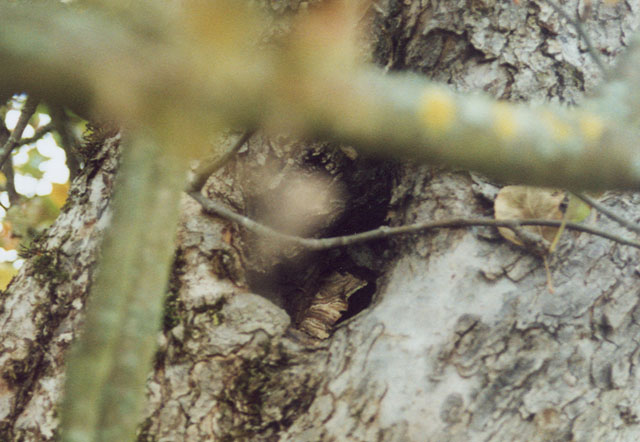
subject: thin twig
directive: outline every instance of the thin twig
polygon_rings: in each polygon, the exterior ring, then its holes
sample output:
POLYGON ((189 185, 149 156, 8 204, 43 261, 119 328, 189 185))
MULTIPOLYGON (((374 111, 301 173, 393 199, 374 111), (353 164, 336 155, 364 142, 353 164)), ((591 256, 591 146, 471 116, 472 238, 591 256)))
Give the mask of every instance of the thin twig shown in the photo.
POLYGON ((622 226, 628 229, 637 233, 640 233, 640 225, 637 224, 623 218, 612 210, 590 197, 584 194, 580 193, 573 193, 575 196, 605 215, 622 226))
POLYGON ((575 30, 585 43, 588 53, 605 76, 607 75, 608 71, 590 38, 584 29, 580 21, 572 17, 568 14, 557 4, 552 0, 542 0, 550 6, 563 18, 569 23, 574 26, 575 30))
POLYGON ((255 132, 255 130, 246 130, 238 139, 230 149, 223 153, 223 155, 211 162, 199 165, 198 169, 194 172, 194 176, 191 180, 186 192, 199 192, 205 184, 209 177, 216 171, 226 164, 229 160, 249 139, 255 132))
MULTIPOLYGON (((4 145, 10 136, 10 132, 7 128, 5 124, 4 120, 0 119, 0 144, 4 145)), ((5 185, 0 188, 0 190, 7 191, 8 195, 11 195, 11 191, 16 189, 12 185, 12 179, 13 177, 5 173, 5 177, 7 177, 5 185)), ((6 211, 8 211, 8 207, 0 202, 0 206, 6 211)))
POLYGON ((15 173, 12 161, 6 161, 3 165, 1 169, 5 176, 6 180, 5 189, 8 195, 9 201, 11 206, 16 205, 20 200, 20 195, 17 191, 15 187, 15 173))
MULTIPOLYGON (((413 234, 440 228, 463 228, 477 226, 505 227, 513 229, 528 225, 560 227, 563 221, 559 220, 534 219, 520 220, 497 220, 490 218, 455 218, 431 221, 396 227, 383 226, 372 230, 351 235, 318 239, 314 238, 304 238, 283 233, 236 213, 204 196, 199 192, 189 192, 190 196, 200 203, 206 213, 219 216, 223 218, 237 223, 243 227, 256 233, 291 243, 312 250, 323 250, 347 246, 404 234, 413 234)), ((602 237, 618 243, 640 249, 640 243, 610 233, 596 228, 567 221, 564 228, 568 229, 583 232, 602 237)))
POLYGON ((48 133, 54 130, 54 126, 53 121, 47 124, 36 129, 33 136, 28 138, 23 138, 19 140, 14 148, 34 143, 43 137, 48 133))
POLYGON ((30 118, 34 114, 38 104, 38 100, 30 95, 27 99, 23 107, 15 127, 11 134, 3 146, 2 155, 0 158, 0 170, 4 166, 5 162, 9 159, 13 150, 17 145, 21 138, 24 130, 28 124, 30 118))

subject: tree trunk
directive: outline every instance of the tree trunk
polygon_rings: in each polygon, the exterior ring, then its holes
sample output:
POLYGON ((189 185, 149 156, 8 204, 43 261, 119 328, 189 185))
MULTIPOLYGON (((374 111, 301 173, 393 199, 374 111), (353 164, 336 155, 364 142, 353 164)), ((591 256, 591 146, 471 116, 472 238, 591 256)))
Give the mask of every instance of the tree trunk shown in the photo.
MULTIPOLYGON (((554 293, 550 293, 542 259, 509 243, 491 228, 446 230, 333 251, 312 254, 253 235, 228 222, 205 215, 197 203, 185 195, 175 261, 168 289, 158 351, 149 381, 147 418, 140 426, 139 440, 441 441, 446 440, 640 440, 639 355, 638 252, 586 234, 565 233, 550 265, 554 293), (332 322, 349 305, 342 323, 332 322)), ((490 215, 497 186, 474 174, 372 160, 348 147, 255 135, 227 166, 210 179, 204 192, 248 216, 279 228, 326 236, 446 217, 490 215), (306 202, 287 212, 284 202, 306 202), (291 225, 291 219, 305 219, 302 226, 291 225)), ((372 59, 390 70, 415 70, 463 91, 484 91, 502 99, 577 102, 602 78, 575 29, 560 18, 546 2, 408 1, 385 0, 370 8, 372 59)), ((97 158, 73 183, 69 207, 31 251, 31 257, 2 298, 0 314, 0 440, 53 440, 57 421, 54 407, 60 396, 65 351, 77 330, 96 259, 99 234, 109 218, 107 208, 116 163, 118 138, 105 132, 97 158)), ((613 61, 637 23, 637 6, 629 1, 610 5, 569 0, 561 6, 569 15, 583 18, 582 26, 605 61, 613 61)), ((637 195, 607 193, 601 200, 631 220, 640 220, 637 195)), ((586 221, 614 231, 622 230, 597 214, 586 221)))
POLYGON ((82 175, 75 179, 69 193, 67 204, 53 226, 23 254, 29 258, 2 296, 0 309, 0 440, 13 441, 23 440, 30 441, 53 440, 57 426, 56 405, 60 398, 64 374, 64 355, 82 322, 82 312, 91 284, 101 236, 109 218, 109 203, 118 162, 120 135, 107 129, 97 129, 84 146, 94 157, 87 165, 82 175))

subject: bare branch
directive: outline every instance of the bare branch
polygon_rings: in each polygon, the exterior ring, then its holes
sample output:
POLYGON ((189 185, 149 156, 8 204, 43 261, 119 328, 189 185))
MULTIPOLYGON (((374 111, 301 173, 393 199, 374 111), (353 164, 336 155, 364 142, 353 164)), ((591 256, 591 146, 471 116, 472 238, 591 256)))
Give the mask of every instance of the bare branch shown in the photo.
POLYGON ((2 168, 5 163, 9 158, 13 150, 18 144, 22 136, 24 130, 28 124, 30 118, 35 112, 39 100, 35 99, 32 95, 30 95, 24 105, 21 112, 20 116, 14 129, 4 145, 2 151, 0 158, 0 168, 2 168))
POLYGON ((6 178, 6 188, 11 206, 19 202, 20 196, 16 190, 15 185, 13 164, 10 158, 14 149, 18 146, 25 128, 28 124, 30 118, 34 114, 38 104, 38 100, 31 95, 29 95, 22 109, 15 127, 4 144, 0 158, 0 170, 2 170, 6 178))
POLYGON ((195 172, 193 177, 190 182, 186 192, 199 192, 205 184, 208 178, 216 171, 226 164, 232 157, 251 137, 255 132, 255 130, 249 130, 244 132, 232 146, 231 148, 215 159, 211 162, 204 162, 204 164, 200 164, 195 172))
MULTIPOLYGON (((281 241, 288 242, 315 251, 343 247, 400 235, 421 233, 429 230, 445 228, 465 228, 479 226, 506 227, 516 231, 523 226, 545 226, 560 227, 564 222, 560 220, 532 219, 522 220, 498 220, 491 218, 455 218, 431 221, 396 227, 383 226, 369 231, 351 235, 318 239, 314 238, 304 238, 283 233, 236 213, 221 205, 207 198, 199 192, 189 192, 190 196, 200 203, 206 213, 232 221, 257 234, 268 236, 281 241)), ((618 243, 640 249, 640 243, 632 240, 621 237, 600 229, 572 222, 566 222, 564 227, 568 229, 583 232, 602 237, 618 243)))
POLYGON ((28 138, 23 138, 19 141, 17 143, 16 147, 19 147, 25 145, 31 144, 36 142, 47 134, 54 130, 54 126, 53 121, 47 124, 36 129, 33 136, 28 138))
POLYGON ((624 227, 628 229, 637 233, 640 233, 640 225, 637 224, 623 218, 612 210, 608 208, 594 199, 585 194, 581 193, 573 193, 575 196, 594 208, 619 224, 624 227))
POLYGON ((15 187, 15 173, 12 161, 6 161, 2 166, 2 171, 6 178, 5 190, 7 192, 10 205, 16 205, 20 200, 21 196, 17 191, 15 187))

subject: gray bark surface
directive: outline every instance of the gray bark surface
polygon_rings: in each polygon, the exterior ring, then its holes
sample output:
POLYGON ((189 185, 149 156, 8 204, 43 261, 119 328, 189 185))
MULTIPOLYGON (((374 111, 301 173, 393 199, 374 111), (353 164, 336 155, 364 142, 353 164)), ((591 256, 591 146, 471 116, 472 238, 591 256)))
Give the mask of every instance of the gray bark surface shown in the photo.
POLYGON ((120 136, 105 132, 98 145, 85 146, 98 149, 93 159, 87 166, 84 173, 72 183, 66 207, 55 222, 29 250, 30 257, 7 289, 1 294, 0 315, 0 441, 35 441, 54 440, 58 423, 56 405, 60 398, 64 376, 64 354, 80 328, 82 312, 92 280, 103 230, 108 224, 109 213, 108 207, 117 168, 120 136))
MULTIPOLYGON (((204 215, 197 203, 185 195, 174 266, 170 281, 154 370, 149 377, 147 418, 141 423, 139 441, 257 440, 306 441, 458 441, 640 440, 639 353, 638 252, 585 234, 566 233, 551 265, 555 293, 549 293, 542 259, 503 240, 495 230, 484 228, 442 231, 312 255, 296 249, 276 247, 225 221, 204 215), (360 291, 375 292, 370 307, 334 328, 330 318, 360 291), (321 321, 318 330, 331 330, 329 339, 315 339, 295 328, 312 320, 321 321)), ((414 70, 464 91, 485 91, 502 99, 577 102, 602 78, 573 28, 558 17, 545 2, 433 1, 383 1, 371 10, 373 60, 391 70, 414 70)), ((53 440, 57 421, 55 406, 60 394, 65 350, 78 329, 81 311, 90 282, 115 170, 114 138, 106 138, 103 151, 108 159, 98 161, 73 183, 71 205, 39 244, 41 254, 31 258, 2 298, 0 320, 0 440, 53 440)), ((489 216, 497 186, 467 172, 383 163, 358 156, 347 147, 255 135, 228 166, 210 181, 205 192, 256 219, 289 229, 263 209, 278 208, 295 181, 321 178, 331 190, 326 203, 310 212, 315 234, 328 235, 358 231, 384 223, 396 225, 448 216, 489 216)), ((583 25, 607 62, 620 53, 638 19, 636 2, 622 2, 610 7, 595 2, 583 25)), ((639 196, 609 193, 602 200, 631 220, 640 220, 639 196)), ((619 233, 621 229, 596 214, 587 221, 619 233)), ((584 12, 585 2, 568 1, 562 6, 571 15, 584 12)), ((274 10, 290 13, 281 2, 274 10)))

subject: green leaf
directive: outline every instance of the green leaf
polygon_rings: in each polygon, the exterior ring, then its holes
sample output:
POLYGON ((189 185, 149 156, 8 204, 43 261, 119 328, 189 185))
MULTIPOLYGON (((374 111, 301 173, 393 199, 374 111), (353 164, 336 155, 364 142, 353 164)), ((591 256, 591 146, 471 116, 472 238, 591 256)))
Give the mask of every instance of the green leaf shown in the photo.
POLYGON ((586 203, 572 194, 569 194, 569 202, 566 211, 566 220, 572 222, 582 222, 588 217, 591 212, 591 207, 586 203))

